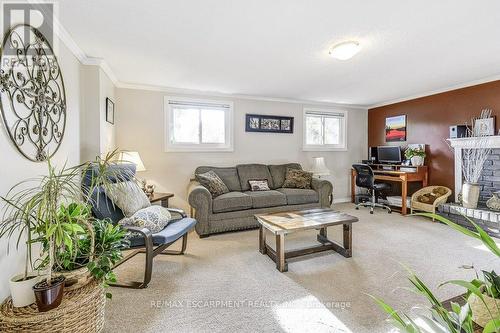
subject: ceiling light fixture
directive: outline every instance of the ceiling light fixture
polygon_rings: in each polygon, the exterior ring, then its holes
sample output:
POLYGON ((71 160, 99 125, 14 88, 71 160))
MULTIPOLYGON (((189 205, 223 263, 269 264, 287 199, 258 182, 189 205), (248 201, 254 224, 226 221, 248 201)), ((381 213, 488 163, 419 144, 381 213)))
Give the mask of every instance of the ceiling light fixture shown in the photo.
POLYGON ((340 60, 347 60, 351 58, 358 53, 361 49, 359 42, 355 41, 347 41, 338 44, 333 47, 329 52, 329 53, 332 57, 337 59, 340 60))

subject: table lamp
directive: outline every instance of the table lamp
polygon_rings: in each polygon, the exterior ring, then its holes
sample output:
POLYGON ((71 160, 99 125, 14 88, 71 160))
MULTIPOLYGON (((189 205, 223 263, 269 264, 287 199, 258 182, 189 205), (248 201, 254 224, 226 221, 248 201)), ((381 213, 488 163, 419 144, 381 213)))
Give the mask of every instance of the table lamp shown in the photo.
MULTIPOLYGON (((121 151, 118 157, 119 162, 123 163, 126 162, 131 163, 136 165, 136 172, 141 172, 146 171, 146 169, 138 152, 134 151, 121 151)), ((154 190, 154 185, 147 185, 147 183, 145 179, 143 179, 139 181, 141 181, 144 192, 150 196, 153 194, 154 190)))
POLYGON ((314 157, 313 160, 311 171, 312 172, 314 176, 318 176, 318 177, 330 175, 330 171, 326 166, 324 157, 314 157))

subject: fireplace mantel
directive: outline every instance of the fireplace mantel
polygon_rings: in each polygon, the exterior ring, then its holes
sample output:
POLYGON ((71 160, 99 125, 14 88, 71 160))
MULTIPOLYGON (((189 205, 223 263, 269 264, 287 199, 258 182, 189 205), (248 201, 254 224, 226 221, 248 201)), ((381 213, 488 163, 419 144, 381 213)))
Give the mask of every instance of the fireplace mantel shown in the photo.
MULTIPOLYGON (((479 145, 479 138, 473 137, 467 137, 465 138, 447 139, 450 145, 450 146, 454 148, 454 156, 455 188, 454 190, 455 194, 455 201, 458 202, 458 196, 461 190, 463 182, 462 173, 462 149, 480 148, 486 146, 483 144, 479 145)), ((491 148, 500 148, 500 135, 498 136, 491 136, 487 137, 488 141, 486 147, 491 148)))

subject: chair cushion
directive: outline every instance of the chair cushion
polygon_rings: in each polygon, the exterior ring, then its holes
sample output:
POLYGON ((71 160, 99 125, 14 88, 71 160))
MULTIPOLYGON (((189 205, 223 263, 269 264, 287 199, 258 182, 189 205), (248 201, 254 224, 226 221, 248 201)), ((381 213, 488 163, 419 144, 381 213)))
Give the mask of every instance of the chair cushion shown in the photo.
POLYGON ((143 227, 148 229, 153 233, 157 233, 164 229, 167 224, 173 219, 170 212, 167 208, 157 205, 153 205, 139 210, 130 217, 126 217, 119 221, 119 224, 123 226, 130 226, 143 227))
MULTIPOLYGON (((195 219, 189 218, 181 218, 183 219, 174 220, 169 223, 163 230, 157 233, 153 234, 153 242, 155 246, 169 243, 174 241, 178 239, 188 232, 194 227, 197 222, 195 219)), ((144 246, 144 238, 140 236, 135 236, 138 234, 133 234, 134 236, 130 238, 131 247, 144 246)))
POLYGON ((286 163, 288 164, 274 165, 269 165, 268 167, 272 177, 274 186, 273 189, 281 188, 282 187, 285 180, 287 169, 287 168, 294 169, 302 170, 302 168, 300 164, 296 163, 286 163))
POLYGON ((254 191, 256 192, 249 191, 244 193, 251 197, 252 203, 252 208, 262 208, 269 207, 282 206, 287 204, 286 196, 284 194, 274 190, 267 191, 254 191))
POLYGON ((248 209, 252 208, 252 201, 251 197, 241 192, 230 192, 221 195, 214 199, 213 198, 212 209, 214 213, 227 212, 248 209))
POLYGON ((319 196, 317 192, 313 190, 309 189, 282 188, 275 190, 286 195, 288 205, 315 203, 319 202, 319 196))
POLYGON ((205 173, 195 175, 196 180, 202 185, 208 189, 211 194, 213 198, 229 192, 228 188, 222 180, 215 172, 211 170, 205 173))
POLYGON ((195 174, 201 174, 206 172, 211 171, 215 172, 222 180, 227 187, 228 187, 229 191, 241 191, 241 187, 236 167, 217 167, 205 166, 201 166, 195 169, 195 174))
POLYGON ((240 165, 237 165, 236 168, 237 169, 241 187, 242 191, 250 191, 250 186, 248 182, 250 180, 267 180, 270 188, 274 188, 274 186, 271 175, 267 166, 262 164, 244 164, 240 165))
POLYGON ((139 187, 135 181, 124 181, 126 182, 113 183, 104 188, 106 195, 111 199, 114 204, 120 208, 125 216, 129 217, 141 209, 148 207, 151 205, 149 200, 142 189, 139 187))

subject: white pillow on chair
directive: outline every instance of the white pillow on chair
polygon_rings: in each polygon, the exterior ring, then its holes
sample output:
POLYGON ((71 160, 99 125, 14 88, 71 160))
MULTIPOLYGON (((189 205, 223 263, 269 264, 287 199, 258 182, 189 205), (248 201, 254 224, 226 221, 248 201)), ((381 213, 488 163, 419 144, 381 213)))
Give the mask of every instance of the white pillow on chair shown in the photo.
POLYGON ((138 186, 136 182, 132 181, 128 181, 124 182, 114 183, 104 188, 104 190, 109 199, 118 207, 121 209, 125 217, 131 217, 135 213, 141 209, 151 206, 151 204, 148 198, 145 194, 143 190, 138 186))

